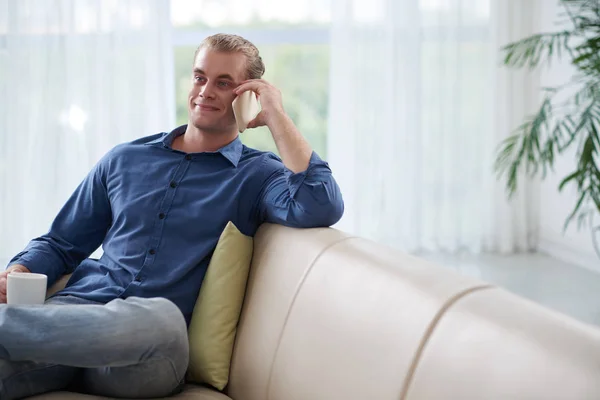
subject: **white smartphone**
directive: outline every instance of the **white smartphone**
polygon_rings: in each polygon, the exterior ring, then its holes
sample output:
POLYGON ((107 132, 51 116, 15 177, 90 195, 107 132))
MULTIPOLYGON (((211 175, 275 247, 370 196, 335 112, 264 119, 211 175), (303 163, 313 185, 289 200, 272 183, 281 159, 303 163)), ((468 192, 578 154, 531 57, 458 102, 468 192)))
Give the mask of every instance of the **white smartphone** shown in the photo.
POLYGON ((233 109, 239 132, 244 132, 249 122, 254 119, 260 110, 259 102, 255 93, 251 90, 247 90, 236 97, 232 103, 233 109))

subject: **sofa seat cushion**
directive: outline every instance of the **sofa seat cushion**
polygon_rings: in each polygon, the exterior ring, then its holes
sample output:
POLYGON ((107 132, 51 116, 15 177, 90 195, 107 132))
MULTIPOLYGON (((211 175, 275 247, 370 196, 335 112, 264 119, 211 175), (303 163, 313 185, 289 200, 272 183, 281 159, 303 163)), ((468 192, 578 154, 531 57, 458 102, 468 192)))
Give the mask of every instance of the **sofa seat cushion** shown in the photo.
MULTIPOLYGON (((182 393, 166 398, 164 399, 183 400, 231 400, 231 398, 215 390, 196 385, 186 385, 182 393)), ((30 400, 107 400, 113 398, 94 396, 71 392, 54 392, 50 393, 28 398, 30 400)))

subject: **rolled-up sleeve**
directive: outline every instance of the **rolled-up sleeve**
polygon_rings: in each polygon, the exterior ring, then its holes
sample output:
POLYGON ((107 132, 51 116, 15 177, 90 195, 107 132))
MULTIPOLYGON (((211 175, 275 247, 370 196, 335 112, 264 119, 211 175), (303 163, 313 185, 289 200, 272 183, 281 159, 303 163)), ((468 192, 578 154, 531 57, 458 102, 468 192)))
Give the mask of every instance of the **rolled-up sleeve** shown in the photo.
POLYGON ((313 152, 307 169, 299 173, 294 173, 285 167, 281 160, 272 153, 268 153, 265 157, 261 168, 266 178, 263 183, 259 198, 259 209, 261 221, 279 224, 292 227, 305 228, 330 226, 339 221, 344 211, 344 205, 340 189, 333 176, 329 165, 313 152))
POLYGON ((106 157, 96 165, 79 185, 55 218, 48 233, 32 240, 23 251, 18 254, 7 265, 20 264, 26 266, 31 272, 47 274, 49 286, 60 278, 63 274, 71 272, 101 244, 112 221, 111 210, 106 187, 106 157))

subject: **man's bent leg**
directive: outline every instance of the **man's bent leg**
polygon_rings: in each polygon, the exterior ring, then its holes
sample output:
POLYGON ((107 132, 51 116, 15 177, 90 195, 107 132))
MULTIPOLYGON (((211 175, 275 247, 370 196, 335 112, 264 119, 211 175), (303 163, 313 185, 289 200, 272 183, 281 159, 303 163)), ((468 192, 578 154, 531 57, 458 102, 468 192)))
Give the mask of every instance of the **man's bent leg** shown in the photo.
MULTIPOLYGON (((97 368, 90 368, 83 370, 82 379, 82 388, 86 393, 101 396, 121 398, 143 398, 166 397, 177 392, 183 386, 185 373, 188 367, 189 355, 187 327, 183 318, 177 309, 167 323, 152 326, 154 333, 151 341, 144 344, 146 352, 153 355, 140 358, 137 364, 125 366, 109 366, 97 368)), ((169 314, 172 302, 147 307, 151 312, 169 314)), ((135 336, 126 338, 126 343, 114 345, 115 347, 140 346, 135 336)), ((146 318, 142 313, 137 318, 146 318)), ((135 301, 147 301, 142 298, 135 301)))
POLYGON ((28 361, 24 361, 12 362, 0 359, 0 399, 5 400, 14 400, 49 392, 64 389, 70 384, 79 368, 50 364, 39 363, 28 361))
POLYGON ((173 363, 172 359, 166 358, 155 358, 133 366, 125 367, 114 367, 90 369, 83 370, 82 391, 89 394, 114 398, 143 399, 159 397, 167 397, 180 391, 184 384, 184 380, 177 368, 173 363))
POLYGON ((141 364, 147 361, 166 357, 172 361, 177 374, 182 380, 187 369, 188 355, 187 329, 185 320, 179 309, 169 300, 161 298, 148 299, 136 297, 124 299, 116 299, 104 305, 68 305, 6 306, 0 307, 0 357, 12 361, 34 361, 85 368, 124 367, 141 364))
MULTIPOLYGON (((72 381, 79 368, 29 361, 11 361, 0 359, 0 399, 7 400, 18 399, 48 392, 65 389, 72 381)), ((46 304, 98 304, 98 303, 70 296, 60 296, 46 301, 46 304)))

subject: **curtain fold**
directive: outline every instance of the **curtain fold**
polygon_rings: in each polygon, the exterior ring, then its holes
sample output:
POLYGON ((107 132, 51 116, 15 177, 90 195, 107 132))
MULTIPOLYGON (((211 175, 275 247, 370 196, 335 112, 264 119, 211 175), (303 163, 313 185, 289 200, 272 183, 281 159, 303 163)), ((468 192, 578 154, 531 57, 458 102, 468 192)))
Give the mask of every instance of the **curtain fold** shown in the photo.
POLYGON ((47 232, 52 220, 63 204, 96 161, 116 144, 172 128, 174 123, 174 100, 172 55, 168 0, 0 0, 0 183, 3 187, 0 198, 0 262, 6 262, 19 251, 34 237, 47 232))
POLYGON ((537 105, 537 75, 502 67, 500 48, 509 42, 535 32, 537 2, 529 0, 333 0, 331 42, 331 66, 328 141, 328 159, 340 184, 346 203, 346 214, 336 227, 406 251, 489 251, 507 253, 531 250, 537 245, 538 216, 537 183, 521 181, 522 189, 512 201, 507 202, 502 182, 497 182, 493 169, 495 151, 501 140, 509 135, 537 105))

